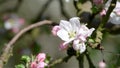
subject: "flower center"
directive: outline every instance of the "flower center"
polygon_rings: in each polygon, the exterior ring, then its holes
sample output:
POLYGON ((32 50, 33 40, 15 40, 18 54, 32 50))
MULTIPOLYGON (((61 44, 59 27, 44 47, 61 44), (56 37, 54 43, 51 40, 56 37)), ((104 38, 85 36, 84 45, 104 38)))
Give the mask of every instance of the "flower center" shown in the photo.
POLYGON ((76 32, 74 31, 72 31, 68 33, 69 37, 70 38, 74 38, 76 34, 76 32))

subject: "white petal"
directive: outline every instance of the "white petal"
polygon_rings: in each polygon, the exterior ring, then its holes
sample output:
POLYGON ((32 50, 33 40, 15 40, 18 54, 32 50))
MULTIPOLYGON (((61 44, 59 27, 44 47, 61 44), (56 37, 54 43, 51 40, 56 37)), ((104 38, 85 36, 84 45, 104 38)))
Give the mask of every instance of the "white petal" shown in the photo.
POLYGON ((9 30, 10 29, 13 27, 11 23, 8 21, 6 23, 5 21, 4 27, 9 30))
POLYGON ((60 23, 60 27, 64 29, 69 32, 71 31, 72 27, 70 23, 70 22, 63 20, 61 20, 60 23))
POLYGON ((76 38, 69 38, 69 40, 67 40, 64 44, 64 45, 68 44, 74 40, 76 38))
POLYGON ((82 42, 85 42, 86 41, 86 37, 83 35, 84 36, 80 35, 79 38, 82 42))
POLYGON ((80 53, 82 53, 86 50, 86 46, 85 43, 81 43, 79 44, 80 46, 80 53))
POLYGON ((91 35, 95 29, 96 28, 93 28, 89 29, 89 31, 88 36, 92 36, 91 35))
POLYGON ((58 38, 59 37, 64 41, 69 41, 69 36, 67 31, 63 29, 59 30, 57 33, 58 38))
POLYGON ((69 20, 72 26, 73 30, 77 31, 76 30, 78 31, 80 27, 80 23, 79 19, 81 18, 78 17, 74 17, 69 20))
POLYGON ((79 50, 80 46, 79 44, 80 40, 74 40, 73 43, 73 49, 75 50, 79 50))

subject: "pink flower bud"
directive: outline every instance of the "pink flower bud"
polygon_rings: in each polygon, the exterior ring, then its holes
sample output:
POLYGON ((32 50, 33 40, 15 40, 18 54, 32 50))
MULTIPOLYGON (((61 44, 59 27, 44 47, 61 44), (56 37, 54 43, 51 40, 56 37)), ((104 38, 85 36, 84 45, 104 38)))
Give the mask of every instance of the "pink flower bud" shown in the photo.
POLYGON ((99 64, 99 68, 105 68, 106 67, 106 63, 104 61, 100 61, 99 64))
POLYGON ((47 64, 43 62, 39 62, 36 68, 44 68, 46 65, 47 64))
POLYGON ((46 54, 44 53, 39 53, 36 58, 37 58, 38 63, 39 62, 43 62, 45 59, 46 58, 46 54))
POLYGON ((102 16, 106 15, 106 11, 107 12, 104 8, 100 13, 101 17, 102 16))
POLYGON ((30 68, 36 68, 37 67, 37 63, 36 62, 32 62, 30 68))
POLYGON ((52 33, 55 37, 56 36, 58 31, 60 30, 60 26, 54 26, 52 29, 52 33))
POLYGON ((67 43, 66 45, 65 43, 66 42, 60 44, 60 50, 66 50, 68 47, 67 43))

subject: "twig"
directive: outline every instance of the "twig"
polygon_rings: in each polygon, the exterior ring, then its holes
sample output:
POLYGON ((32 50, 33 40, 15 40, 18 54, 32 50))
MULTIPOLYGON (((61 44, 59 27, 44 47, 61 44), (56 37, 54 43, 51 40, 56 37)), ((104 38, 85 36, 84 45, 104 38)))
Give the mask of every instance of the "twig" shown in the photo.
POLYGON ((115 7, 116 5, 117 0, 112 0, 112 1, 108 9, 106 14, 103 18, 103 19, 98 28, 98 29, 104 26, 105 26, 106 22, 107 23, 111 13, 115 7))
POLYGON ((62 0, 59 0, 60 7, 61 13, 62 15, 68 19, 70 18, 69 14, 67 14, 67 13, 64 9, 64 5, 62 0))
POLYGON ((18 2, 13 11, 18 11, 18 10, 20 7, 23 1, 24 0, 18 0, 18 2))
POLYGON ((47 8, 48 6, 49 8, 50 3, 54 0, 49 0, 42 6, 41 10, 35 20, 31 21, 34 23, 34 22, 38 22, 40 20, 44 13, 47 8))
POLYGON ((78 54, 80 55, 76 57, 78 61, 79 65, 79 68, 84 68, 84 54, 78 54))
POLYGON ((31 25, 21 30, 17 35, 13 37, 11 41, 8 41, 10 42, 6 45, 5 46, 4 50, 3 50, 1 55, 0 56, 0 65, 1 67, 0 68, 3 68, 3 66, 8 60, 12 53, 11 50, 12 52, 13 45, 23 34, 32 29, 36 27, 38 27, 42 25, 48 24, 52 24, 52 21, 44 20, 45 21, 41 21, 37 23, 31 25))
POLYGON ((101 42, 103 37, 103 33, 101 32, 105 29, 103 28, 108 21, 111 13, 115 7, 116 5, 117 0, 112 0, 112 2, 111 2, 107 12, 106 14, 102 19, 102 21, 96 30, 95 30, 93 35, 95 36, 93 36, 95 40, 95 44, 92 44, 92 48, 96 48, 101 42))
POLYGON ((48 67, 51 67, 55 65, 63 62, 67 62, 71 57, 72 56, 67 56, 61 59, 58 59, 54 61, 50 64, 49 65, 48 67))

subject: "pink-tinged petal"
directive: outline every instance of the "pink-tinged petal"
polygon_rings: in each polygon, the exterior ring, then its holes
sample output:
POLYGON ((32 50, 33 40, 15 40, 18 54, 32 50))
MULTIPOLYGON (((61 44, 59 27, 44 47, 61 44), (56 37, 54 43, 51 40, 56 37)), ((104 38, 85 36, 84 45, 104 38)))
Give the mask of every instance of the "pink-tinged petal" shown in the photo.
POLYGON ((72 30, 72 26, 71 26, 70 22, 63 20, 61 20, 60 23, 60 27, 68 32, 70 32, 72 30))
POLYGON ((119 16, 120 16, 120 10, 118 11, 114 12, 119 16))
POLYGON ((80 45, 79 47, 80 40, 78 39, 76 40, 74 40, 73 43, 73 49, 75 50, 79 50, 80 49, 80 45))
POLYGON ((80 46, 80 53, 81 53, 85 52, 86 48, 86 47, 85 43, 81 43, 79 44, 80 46))
POLYGON ((106 11, 107 13, 106 9, 103 9, 100 13, 101 17, 102 16, 106 15, 106 11))
POLYGON ((38 62, 43 62, 45 60, 46 56, 46 54, 44 53, 39 53, 36 58, 37 58, 38 62))
POLYGON ((30 68, 36 68, 37 67, 37 63, 36 62, 32 62, 30 66, 30 68))
POLYGON ((78 38, 83 42, 87 41, 86 40, 86 36, 82 35, 81 34, 78 38))
POLYGON ((40 62, 38 63, 36 68, 44 68, 45 67, 45 63, 44 62, 40 62))
POLYGON ((55 26, 51 29, 53 30, 51 31, 54 36, 57 36, 57 32, 60 30, 60 26, 55 26))
POLYGON ((99 64, 99 68, 106 68, 106 63, 102 61, 100 61, 99 64))
POLYGON ((91 35, 95 29, 96 28, 93 28, 89 29, 89 31, 88 36, 92 36, 91 35))
POLYGON ((59 37, 64 41, 69 41, 69 36, 67 31, 63 29, 60 29, 57 33, 58 38, 59 37))
POLYGON ((60 50, 66 50, 68 48, 68 44, 66 44, 64 43, 66 42, 60 44, 60 50))
POLYGON ((60 50, 66 50, 68 48, 68 44, 74 40, 76 38, 72 38, 67 41, 61 44, 60 45, 60 50))

